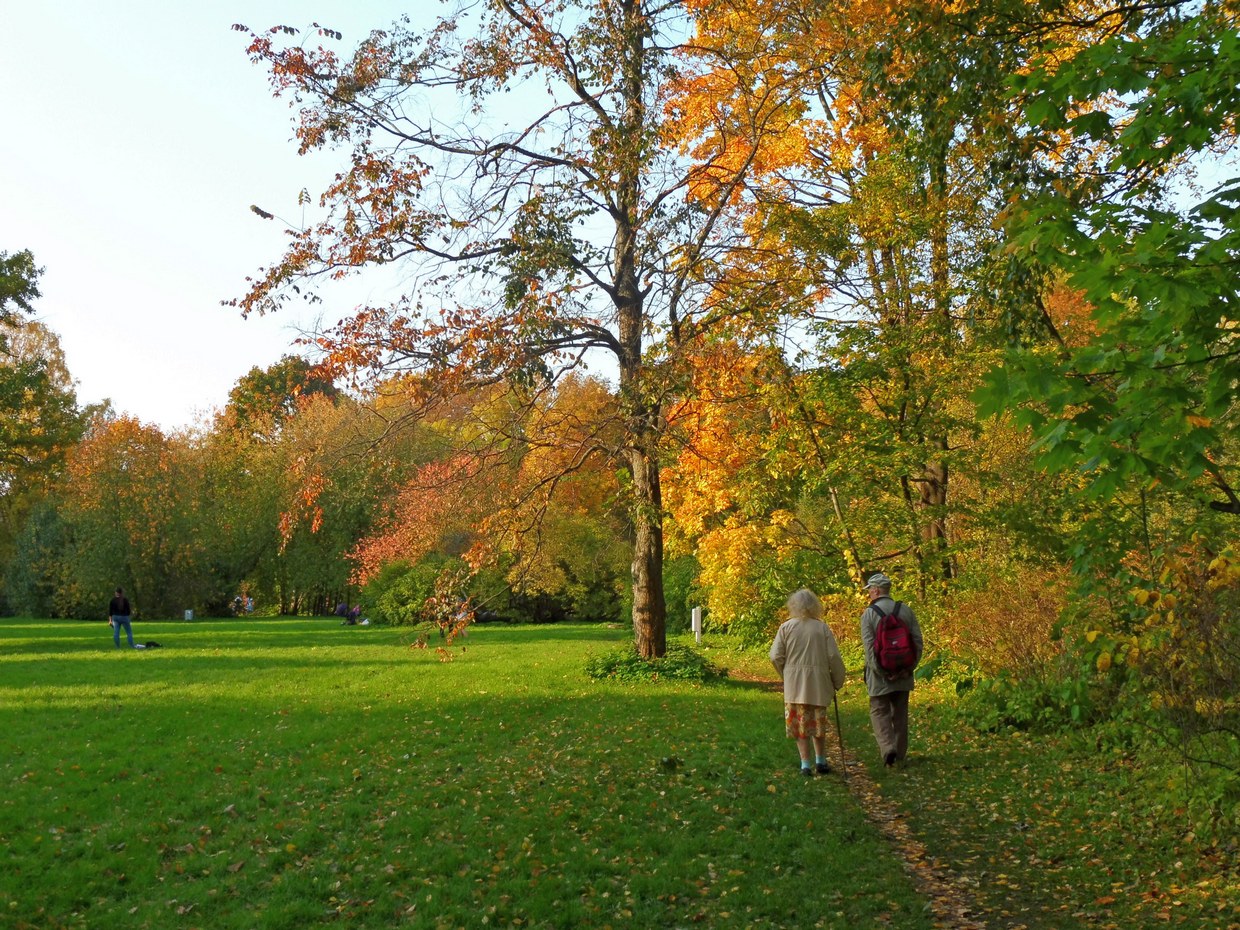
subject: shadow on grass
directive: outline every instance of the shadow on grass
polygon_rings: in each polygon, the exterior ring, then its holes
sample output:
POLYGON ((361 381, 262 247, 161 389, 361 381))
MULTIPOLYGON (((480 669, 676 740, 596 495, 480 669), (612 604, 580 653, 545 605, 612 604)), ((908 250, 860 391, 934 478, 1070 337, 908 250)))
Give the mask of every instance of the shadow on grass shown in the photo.
POLYGON ((328 637, 305 622, 261 627, 245 637, 239 624, 222 622, 205 634, 195 624, 193 650, 169 647, 141 657, 84 655, 85 641, 45 628, 51 640, 71 643, 64 654, 15 663, 31 680, 25 693, 6 667, 0 800, 0 896, 17 926, 69 926, 88 907, 92 926, 174 926, 192 911, 194 926, 291 928, 334 921, 354 927, 478 926, 480 913, 495 927, 707 926, 721 928, 931 926, 922 906, 838 778, 804 779, 783 728, 781 699, 756 681, 704 689, 668 681, 637 687, 588 681, 583 665, 593 643, 608 649, 628 632, 587 626, 478 628, 455 663, 410 650, 396 631, 337 631, 328 637), (73 680, 88 674, 103 682, 86 688, 73 680))
POLYGON ((782 684, 778 681, 767 681, 730 677, 718 683, 720 687, 745 691, 757 691, 778 694, 782 694, 782 684))
MULTIPOLYGON (((308 636, 323 637, 323 645, 347 642, 349 638, 382 635, 410 641, 420 632, 416 627, 343 625, 336 617, 300 618, 230 619, 183 621, 133 621, 133 633, 136 642, 158 639, 165 646, 178 639, 211 641, 215 638, 264 647, 292 645, 303 646, 308 636)), ((32 652, 45 653, 62 649, 66 651, 112 641, 112 631, 104 621, 24 621, 8 619, 0 622, 0 648, 7 652, 32 652), (48 636, 49 624, 61 635, 48 636)), ((488 624, 470 626, 471 634, 483 633, 496 642, 597 642, 607 644, 627 641, 631 634, 627 628, 615 628, 603 625, 537 625, 488 624)), ((471 641, 468 636, 457 643, 471 641)), ((432 636, 431 646, 437 644, 432 636)))
MULTIPOLYGON (((297 619, 259 622, 228 620, 213 622, 135 624, 135 642, 157 641, 161 648, 130 650, 123 636, 118 650, 107 625, 62 621, 0 625, 0 654, 4 669, 0 693, 17 697, 26 687, 49 693, 60 687, 74 689, 73 701, 85 700, 82 688, 131 686, 142 689, 204 685, 216 678, 233 682, 251 680, 245 694, 282 687, 289 676, 335 682, 338 689, 352 690, 356 681, 377 675, 410 686, 419 679, 453 677, 445 668, 461 661, 466 675, 483 674, 510 680, 522 673, 509 657, 518 653, 558 651, 568 643, 579 643, 584 650, 593 642, 608 648, 627 633, 598 626, 475 627, 448 648, 449 663, 440 660, 435 637, 426 649, 412 649, 415 634, 410 628, 339 626, 338 621, 297 619), (49 626, 61 635, 47 635, 49 626)), ((584 661, 574 672, 585 684, 584 661)))

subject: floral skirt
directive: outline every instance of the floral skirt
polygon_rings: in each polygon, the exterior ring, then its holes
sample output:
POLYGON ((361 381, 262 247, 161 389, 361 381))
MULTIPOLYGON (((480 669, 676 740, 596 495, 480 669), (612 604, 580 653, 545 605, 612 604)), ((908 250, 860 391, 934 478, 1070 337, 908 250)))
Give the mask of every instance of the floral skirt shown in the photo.
POLYGON ((813 705, 793 703, 785 703, 786 736, 796 739, 828 736, 829 730, 828 711, 826 707, 813 705))

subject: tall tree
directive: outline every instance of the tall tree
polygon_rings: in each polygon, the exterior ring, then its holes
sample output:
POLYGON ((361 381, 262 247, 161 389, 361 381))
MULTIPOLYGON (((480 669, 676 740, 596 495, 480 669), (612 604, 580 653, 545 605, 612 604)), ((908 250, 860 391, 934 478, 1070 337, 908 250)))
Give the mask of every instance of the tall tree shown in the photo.
POLYGON ((416 265, 415 287, 386 306, 366 307, 319 340, 337 370, 417 373, 410 386, 442 396, 488 383, 522 385, 554 381, 598 354, 614 367, 619 381, 619 442, 598 442, 592 453, 616 457, 628 473, 632 547, 633 623, 637 648, 647 658, 662 655, 666 647, 663 584, 663 507, 660 471, 666 397, 676 386, 675 360, 685 335, 714 321, 696 301, 695 277, 721 238, 720 220, 737 172, 719 183, 709 172, 693 171, 664 131, 663 102, 676 48, 686 31, 684 3, 601 0, 569 5, 523 0, 466 3, 425 32, 402 26, 372 34, 347 61, 326 49, 279 44, 294 31, 284 27, 251 35, 250 54, 270 67, 275 87, 301 105, 298 138, 303 152, 335 144, 352 145, 351 164, 322 196, 328 217, 314 227, 295 232, 284 258, 262 273, 239 304, 245 313, 273 311, 289 296, 292 283, 398 261, 416 265), (686 201, 690 184, 715 186, 715 196, 686 201))
POLYGON ((200 544, 194 531, 190 500, 185 493, 188 462, 181 444, 130 417, 96 420, 86 437, 70 451, 64 480, 57 494, 59 514, 67 529, 61 536, 64 546, 58 554, 62 568, 54 605, 59 616, 96 617, 115 586, 123 585, 136 605, 147 617, 167 617, 188 606, 186 598, 194 593, 186 587, 193 565, 200 560, 200 544))
POLYGON ((983 167, 994 148, 987 119, 1002 108, 1002 71, 960 31, 953 46, 933 48, 913 20, 941 18, 948 4, 738 2, 734 0, 697 0, 697 71, 677 88, 678 127, 696 155, 720 172, 744 171, 746 181, 731 207, 745 231, 719 272, 711 299, 734 311, 753 306, 780 309, 768 323, 802 320, 800 327, 770 328, 767 338, 784 350, 795 370, 784 379, 783 407, 799 414, 789 436, 820 477, 805 484, 821 496, 828 513, 857 508, 846 520, 837 519, 839 551, 854 550, 852 572, 894 560, 909 562, 923 581, 946 580, 957 572, 950 526, 952 480, 973 439, 967 394, 994 317, 987 289, 977 285, 995 236, 991 223, 999 205, 983 167), (751 142, 752 163, 738 160, 751 142))
POLYGON ((75 389, 56 335, 38 322, 0 323, 0 341, 5 347, 0 353, 0 564, 8 564, 14 542, 33 506, 52 487, 61 470, 67 451, 84 433, 90 412, 79 410, 75 389))
POLYGON ((382 501, 404 474, 403 464, 373 454, 377 422, 348 397, 334 401, 324 394, 314 394, 300 403, 297 414, 286 422, 276 441, 256 451, 255 465, 271 477, 279 508, 276 515, 277 547, 265 551, 252 576, 286 614, 310 611, 347 591, 351 569, 347 554, 358 540, 370 532, 382 501))
POLYGON ((79 409, 75 388, 56 334, 40 323, 26 318, 40 295, 37 284, 43 269, 37 267, 29 250, 12 255, 0 251, 0 564, 9 565, 15 541, 32 509, 52 485, 58 475, 68 448, 82 436, 90 414, 79 409))

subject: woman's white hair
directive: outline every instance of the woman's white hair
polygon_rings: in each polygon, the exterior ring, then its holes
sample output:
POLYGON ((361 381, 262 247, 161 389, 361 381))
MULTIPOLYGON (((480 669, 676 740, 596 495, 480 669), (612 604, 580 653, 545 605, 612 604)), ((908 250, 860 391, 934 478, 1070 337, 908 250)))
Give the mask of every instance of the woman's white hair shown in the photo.
POLYGON ((813 591, 807 588, 802 588, 791 595, 787 602, 787 609, 790 617, 807 617, 822 620, 824 609, 821 601, 813 591))

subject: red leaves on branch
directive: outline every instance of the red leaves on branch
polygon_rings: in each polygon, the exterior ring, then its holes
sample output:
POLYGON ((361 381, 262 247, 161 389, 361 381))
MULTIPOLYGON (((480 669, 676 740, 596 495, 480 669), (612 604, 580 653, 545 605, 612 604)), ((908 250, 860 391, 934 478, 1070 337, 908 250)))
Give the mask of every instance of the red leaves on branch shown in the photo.
POLYGON ((493 495, 494 475, 484 474, 481 460, 473 456, 459 455, 449 460, 428 464, 399 492, 392 517, 380 532, 359 542, 351 555, 357 566, 355 576, 359 584, 363 584, 390 562, 399 561, 415 562, 427 554, 437 550, 444 535, 454 529, 476 532, 486 521, 497 505, 493 495))

